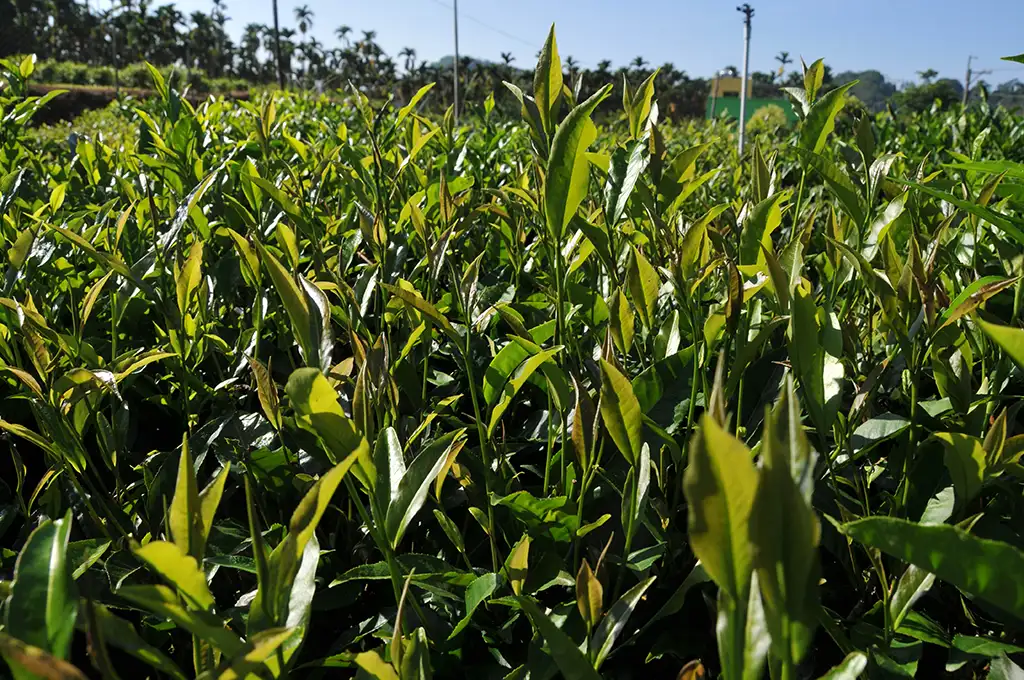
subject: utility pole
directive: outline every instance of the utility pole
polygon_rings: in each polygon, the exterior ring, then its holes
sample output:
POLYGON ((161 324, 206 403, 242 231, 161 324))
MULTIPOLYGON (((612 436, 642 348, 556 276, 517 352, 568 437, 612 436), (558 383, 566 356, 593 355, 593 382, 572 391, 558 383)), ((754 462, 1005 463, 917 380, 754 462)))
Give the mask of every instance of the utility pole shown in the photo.
POLYGON ((717 99, 717 90, 718 84, 717 82, 720 75, 720 71, 716 71, 711 80, 711 100, 710 119, 714 120, 716 111, 717 99))
POLYGON ((285 87, 285 83, 282 58, 281 55, 280 34, 278 12, 278 5, 277 0, 272 0, 274 27, 274 46, 279 88, 283 90, 285 87))
POLYGON ((113 0, 111 3, 112 8, 109 14, 109 22, 111 42, 111 51, 112 63, 114 74, 115 98, 119 100, 120 94, 118 60, 117 33, 117 26, 114 20, 115 18, 114 13, 116 10, 116 6, 113 0))
POLYGON ((453 86, 454 96, 454 102, 453 107, 454 119, 457 123, 459 115, 459 41, 458 18, 458 0, 453 0, 454 38, 453 86))
POLYGON ((744 52, 740 99, 739 132, 738 150, 741 158, 744 152, 745 134, 746 110, 746 104, 748 84, 751 23, 751 19, 755 12, 753 8, 747 2, 736 9, 745 15, 744 28, 744 52))
POLYGON ((971 55, 968 58, 967 67, 965 77, 964 89, 962 103, 965 108, 969 101, 970 91, 973 75, 981 76, 991 73, 990 69, 976 72, 972 71, 972 61, 978 57, 971 55))

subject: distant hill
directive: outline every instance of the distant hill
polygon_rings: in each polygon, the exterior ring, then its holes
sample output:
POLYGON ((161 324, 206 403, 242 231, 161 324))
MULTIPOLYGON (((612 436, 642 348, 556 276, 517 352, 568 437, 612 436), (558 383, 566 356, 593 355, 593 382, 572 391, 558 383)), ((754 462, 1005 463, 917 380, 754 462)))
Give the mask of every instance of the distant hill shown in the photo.
POLYGON ((845 83, 854 80, 859 80, 858 84, 851 89, 850 93, 855 96, 871 111, 877 112, 885 108, 886 103, 897 91, 897 86, 887 80, 883 74, 875 70, 869 70, 860 72, 849 71, 840 73, 834 76, 834 83, 845 83))
MULTIPOLYGON (((495 62, 474 58, 476 57, 461 56, 464 65, 468 59, 468 68, 471 69, 482 67, 495 65, 495 62)), ((446 55, 435 62, 431 66, 442 68, 451 68, 454 61, 454 55, 446 55)))

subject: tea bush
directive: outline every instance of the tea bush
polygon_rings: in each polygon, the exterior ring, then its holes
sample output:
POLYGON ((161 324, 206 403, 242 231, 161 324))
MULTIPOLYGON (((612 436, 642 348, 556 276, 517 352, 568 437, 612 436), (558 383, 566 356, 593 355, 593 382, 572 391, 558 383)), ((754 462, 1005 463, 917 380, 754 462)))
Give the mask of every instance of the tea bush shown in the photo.
POLYGON ((1022 484, 1024 166, 1017 162, 1024 119, 987 105, 908 116, 843 111, 849 85, 822 92, 823 62, 811 64, 794 96, 801 121, 792 132, 755 135, 741 158, 729 122, 664 124, 652 80, 630 84, 617 120, 591 117, 610 89, 580 91, 564 78, 553 29, 539 57, 532 93, 509 89, 521 104, 522 121, 501 120, 489 99, 471 119, 431 118, 419 112, 429 85, 402 106, 279 91, 252 102, 212 98, 192 106, 152 68, 156 99, 102 114, 121 135, 79 134, 73 143, 26 128, 45 99, 25 96, 33 62, 3 62, 8 86, 0 95, 0 225, 7 261, 0 301, 0 380, 4 458, 0 487, 0 651, 15 678, 147 677, 616 678, 1018 677, 1024 615, 1022 484))
MULTIPOLYGON (((47 60, 38 61, 34 73, 34 81, 50 84, 99 86, 113 87, 117 82, 123 87, 146 89, 152 86, 152 80, 147 65, 143 63, 127 64, 118 69, 116 75, 114 68, 109 66, 83 64, 78 62, 47 60)), ((188 69, 173 67, 162 67, 160 71, 165 80, 173 82, 180 90, 186 83, 198 92, 224 92, 249 89, 251 83, 239 78, 212 77, 200 69, 188 69)))

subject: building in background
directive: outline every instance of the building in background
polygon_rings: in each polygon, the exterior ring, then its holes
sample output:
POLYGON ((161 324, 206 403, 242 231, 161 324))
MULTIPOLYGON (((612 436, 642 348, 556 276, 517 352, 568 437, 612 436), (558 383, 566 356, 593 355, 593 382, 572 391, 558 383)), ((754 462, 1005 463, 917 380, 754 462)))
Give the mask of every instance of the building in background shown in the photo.
MULTIPOLYGON (((712 79, 706 110, 706 115, 708 119, 723 116, 734 119, 739 119, 740 103, 740 95, 742 88, 742 79, 726 71, 718 74, 712 79)), ((798 120, 797 116, 789 99, 783 97, 777 98, 757 98, 753 97, 754 89, 754 84, 751 79, 747 85, 747 96, 746 121, 750 120, 758 110, 768 106, 776 106, 782 109, 789 124, 793 124, 798 120)))

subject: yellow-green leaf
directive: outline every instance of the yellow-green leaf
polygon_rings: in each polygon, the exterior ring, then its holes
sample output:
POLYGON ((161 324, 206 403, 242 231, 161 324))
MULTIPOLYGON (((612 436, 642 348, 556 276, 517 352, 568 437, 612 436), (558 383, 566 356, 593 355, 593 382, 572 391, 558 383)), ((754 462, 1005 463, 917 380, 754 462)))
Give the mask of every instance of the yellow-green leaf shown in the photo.
POLYGON ((562 94, 563 74, 555 36, 555 28, 552 24, 547 38, 539 56, 534 77, 534 97, 542 125, 549 136, 555 127, 553 117, 562 94))
POLYGON ((271 253, 257 240, 255 246, 268 270, 274 286, 290 319, 295 340, 307 364, 315 366, 319 365, 319 338, 313 338, 310 312, 304 293, 295 279, 271 253))
POLYGON ((259 360, 252 357, 247 357, 250 368, 256 382, 259 402, 268 420, 279 431, 282 423, 277 390, 268 370, 259 360))
POLYGON ((584 621, 587 625, 588 630, 592 630, 600 620, 603 610, 603 587, 584 557, 576 578, 576 594, 577 606, 584 621))
POLYGON ((822 98, 811 105, 802 125, 799 142, 799 147, 817 153, 821 152, 829 135, 835 127, 835 118, 846 102, 846 93, 859 81, 853 81, 835 89, 826 94, 822 98))
POLYGON ((193 606, 202 610, 211 610, 215 603, 214 598, 207 585, 205 576, 195 558, 183 552, 178 545, 165 541, 153 541, 145 545, 135 548, 133 553, 166 581, 177 589, 193 606))
POLYGON ((513 548, 506 563, 506 574, 513 590, 514 594, 521 595, 527 575, 529 556, 529 550, 531 541, 529 535, 524 535, 520 540, 513 548))
POLYGON ((207 641, 227 656, 232 656, 243 649, 243 642, 214 615, 204 611, 191 611, 182 606, 180 599, 171 588, 161 585, 132 585, 119 587, 117 594, 159 617, 171 620, 177 625, 203 640, 207 641))
POLYGON ((377 680, 399 680, 399 676, 391 665, 386 662, 376 651, 368 651, 357 654, 355 658, 356 664, 371 677, 377 680))
POLYGON ((338 401, 337 394, 325 377, 316 368, 303 368, 295 371, 290 377, 285 389, 300 425, 320 437, 332 462, 342 461, 355 451, 368 460, 370 448, 364 436, 357 431, 353 422, 344 414, 338 401))
POLYGON ((639 249, 633 247, 633 257, 629 273, 628 283, 633 301, 646 328, 651 330, 654 317, 654 310, 660 283, 657 272, 639 249))
POLYGON ((611 91, 611 86, 607 85, 571 111, 558 127, 553 139, 547 165, 547 171, 544 189, 545 213, 549 233, 560 245, 564 230, 575 214, 586 194, 590 175, 589 163, 586 157, 586 150, 596 138, 597 131, 590 117, 597 105, 606 98, 611 91))
POLYGON ((634 314, 625 295, 619 288, 612 292, 608 305, 609 321, 612 338, 620 352, 628 354, 632 346, 634 335, 634 314))
POLYGON ((727 432, 708 415, 703 415, 698 432, 691 441, 689 462, 684 475, 683 487, 688 506, 688 530, 691 548, 713 580, 736 601, 745 602, 752 571, 753 547, 749 534, 749 521, 757 486, 757 473, 753 465, 749 449, 740 441, 727 432))
POLYGON ((168 527, 173 541, 183 554, 192 556, 196 561, 204 559, 205 539, 198 487, 186 434, 183 436, 174 496, 168 511, 168 527))
POLYGON ((203 250, 203 242, 197 239, 192 245, 187 258, 178 275, 176 282, 176 288, 178 308, 183 317, 187 313, 191 296, 201 281, 202 273, 201 269, 203 250))
POLYGON ((642 415, 639 404, 629 380, 611 363, 601 360, 602 378, 600 405, 602 420, 616 446, 631 465, 639 458, 643 443, 642 436, 642 415))
POLYGON ((1012 361, 1020 368, 1024 370, 1024 330, 1017 328, 989 323, 981 319, 977 319, 978 324, 987 336, 1003 349, 1012 361))

